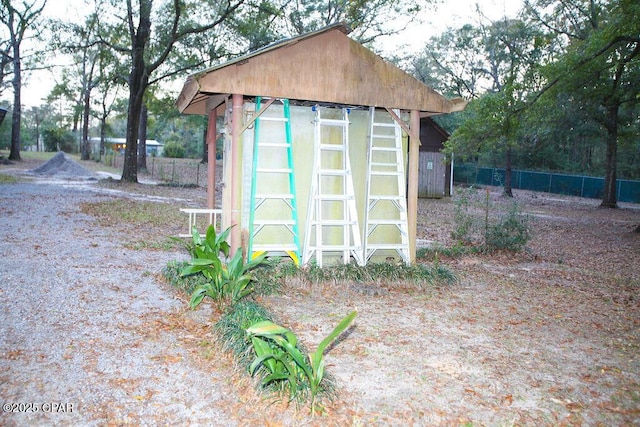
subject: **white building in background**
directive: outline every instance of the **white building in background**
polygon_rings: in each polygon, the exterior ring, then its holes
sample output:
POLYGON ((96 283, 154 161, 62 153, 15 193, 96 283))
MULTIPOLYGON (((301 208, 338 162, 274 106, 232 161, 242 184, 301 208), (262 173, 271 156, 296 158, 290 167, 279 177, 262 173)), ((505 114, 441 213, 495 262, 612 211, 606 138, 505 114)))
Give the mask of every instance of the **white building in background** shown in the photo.
MULTIPOLYGON (((105 138, 105 149, 108 150, 110 149, 119 153, 123 153, 126 146, 126 138, 105 138)), ((163 144, 155 140, 146 140, 146 152, 147 156, 161 157, 163 153, 163 144)), ((100 138, 96 137, 90 137, 91 151, 97 153, 99 150, 100 138)))

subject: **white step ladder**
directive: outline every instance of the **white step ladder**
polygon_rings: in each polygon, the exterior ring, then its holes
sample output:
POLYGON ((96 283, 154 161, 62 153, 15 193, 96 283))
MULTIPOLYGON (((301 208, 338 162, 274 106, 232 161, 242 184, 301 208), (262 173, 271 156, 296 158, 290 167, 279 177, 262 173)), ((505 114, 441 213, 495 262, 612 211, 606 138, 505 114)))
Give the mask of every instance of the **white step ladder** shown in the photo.
POLYGON ((340 118, 322 118, 320 107, 314 106, 315 116, 314 159, 303 256, 303 264, 306 265, 314 255, 317 266, 322 267, 325 255, 341 257, 344 264, 350 263, 352 257, 360 265, 364 265, 363 253, 349 155, 349 110, 343 107, 340 118))
MULTIPOLYGON (((368 159, 367 196, 365 219, 364 254, 367 263, 377 251, 383 251, 389 254, 397 253, 406 265, 410 264, 410 254, 409 245, 404 155, 402 145, 402 129, 391 114, 387 114, 381 111, 376 112, 375 107, 370 107, 370 125, 368 159)), ((398 110, 393 110, 398 119, 400 114, 398 110)))
MULTIPOLYGON (((266 252, 275 255, 289 255, 297 266, 300 262, 300 249, 298 229, 298 219, 292 149, 292 136, 290 118, 290 107, 288 99, 281 99, 282 113, 277 115, 263 114, 276 106, 268 102, 262 114, 255 120, 250 212, 249 213, 249 233, 248 252, 252 258, 266 252)), ((256 111, 261 110, 261 97, 256 97, 256 111)))

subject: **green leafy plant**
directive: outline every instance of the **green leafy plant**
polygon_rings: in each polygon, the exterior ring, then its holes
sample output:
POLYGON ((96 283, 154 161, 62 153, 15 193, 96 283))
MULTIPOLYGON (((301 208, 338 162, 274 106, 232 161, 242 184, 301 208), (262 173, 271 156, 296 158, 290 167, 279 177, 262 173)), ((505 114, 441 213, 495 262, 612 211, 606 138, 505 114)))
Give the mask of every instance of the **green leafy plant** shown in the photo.
POLYGON ((266 257, 266 253, 245 263, 242 256, 242 252, 239 248, 233 257, 228 263, 224 262, 228 256, 230 246, 225 239, 231 230, 228 228, 218 236, 214 228, 211 224, 207 230, 205 239, 203 240, 195 228, 192 233, 192 244, 187 246, 193 258, 180 275, 184 277, 200 273, 206 278, 206 282, 197 286, 191 296, 190 305, 193 310, 201 303, 205 296, 211 297, 220 309, 229 304, 234 304, 252 292, 253 288, 250 285, 252 275, 247 272, 262 263, 266 257), (225 256, 225 260, 220 259, 221 253, 225 256))
POLYGON ((460 189, 455 200, 454 219, 455 226, 451 236, 457 241, 453 252, 463 253, 488 252, 503 250, 515 252, 522 250, 531 238, 531 228, 529 218, 520 213, 517 201, 512 202, 508 210, 497 207, 491 203, 489 189, 481 201, 477 191, 470 189, 460 189), (478 217, 481 211, 484 218, 478 217), (474 216, 474 209, 477 213, 474 216))
POLYGON ((514 202, 505 217, 496 224, 487 227, 485 238, 485 245, 488 250, 507 250, 515 252, 522 250, 531 238, 531 229, 528 217, 520 213, 517 203, 514 202))
POLYGON ((311 395, 311 412, 315 414, 317 402, 317 398, 325 372, 325 366, 324 351, 355 319, 357 312, 353 311, 344 318, 340 322, 334 329, 318 346, 314 352, 305 354, 298 348, 298 340, 294 333, 288 329, 268 320, 258 322, 247 329, 247 333, 251 340, 256 356, 249 369, 253 376, 261 366, 268 371, 262 381, 263 385, 278 382, 288 385, 291 398, 296 397, 302 385, 308 387, 311 395))
POLYGON ((209 225, 203 239, 195 226, 191 229, 192 237, 191 242, 186 242, 180 238, 172 237, 172 239, 181 242, 192 257, 193 258, 202 258, 219 257, 220 253, 224 254, 225 258, 228 258, 230 250, 230 246, 226 240, 230 233, 232 227, 229 227, 218 235, 213 225, 209 225))
POLYGON ((461 188, 456 192, 454 212, 454 220, 455 226, 451 236, 456 240, 462 243, 469 243, 473 240, 472 236, 476 221, 471 213, 471 203, 476 193, 475 189, 472 186, 467 189, 461 188))

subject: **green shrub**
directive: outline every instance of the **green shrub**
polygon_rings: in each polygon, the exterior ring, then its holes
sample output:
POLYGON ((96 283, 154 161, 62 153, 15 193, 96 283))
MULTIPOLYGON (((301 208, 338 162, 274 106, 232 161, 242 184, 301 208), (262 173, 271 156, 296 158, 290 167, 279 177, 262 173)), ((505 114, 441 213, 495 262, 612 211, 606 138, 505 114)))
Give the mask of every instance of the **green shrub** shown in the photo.
POLYGON ((497 223, 489 226, 485 236, 485 246, 489 251, 502 250, 506 250, 516 252, 522 250, 531 238, 531 229, 528 217, 520 213, 516 202, 514 202, 508 212, 506 216, 497 223))
POLYGON ((473 240, 472 235, 477 221, 474 217, 471 212, 472 203, 473 199, 476 195, 476 190, 472 187, 457 189, 454 199, 454 229, 452 232, 452 238, 462 243, 471 243, 473 240))
POLYGON ((170 142, 166 142, 163 148, 163 156, 169 158, 185 158, 185 150, 183 146, 176 142, 168 141, 170 142))
POLYGON ((520 213, 518 203, 514 200, 506 212, 502 209, 495 207, 491 202, 489 190, 484 197, 472 188, 458 190, 455 200, 454 219, 454 229, 451 236, 456 240, 456 244, 450 253, 461 254, 479 252, 491 252, 499 250, 506 250, 516 252, 522 250, 531 238, 531 229, 528 217, 520 213))

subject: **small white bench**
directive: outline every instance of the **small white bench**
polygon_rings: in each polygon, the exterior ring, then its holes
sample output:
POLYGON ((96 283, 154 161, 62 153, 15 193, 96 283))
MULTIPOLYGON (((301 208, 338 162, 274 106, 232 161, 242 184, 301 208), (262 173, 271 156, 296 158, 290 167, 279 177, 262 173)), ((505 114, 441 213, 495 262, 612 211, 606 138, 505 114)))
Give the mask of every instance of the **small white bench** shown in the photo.
POLYGON ((179 237, 191 237, 193 228, 194 226, 202 236, 206 233, 206 228, 203 230, 197 229, 198 219, 200 217, 200 222, 204 221, 205 228, 212 224, 213 224, 217 233, 219 229, 218 221, 222 214, 222 209, 201 209, 185 208, 179 210, 182 212, 187 213, 189 217, 188 226, 188 234, 180 234, 179 237))

